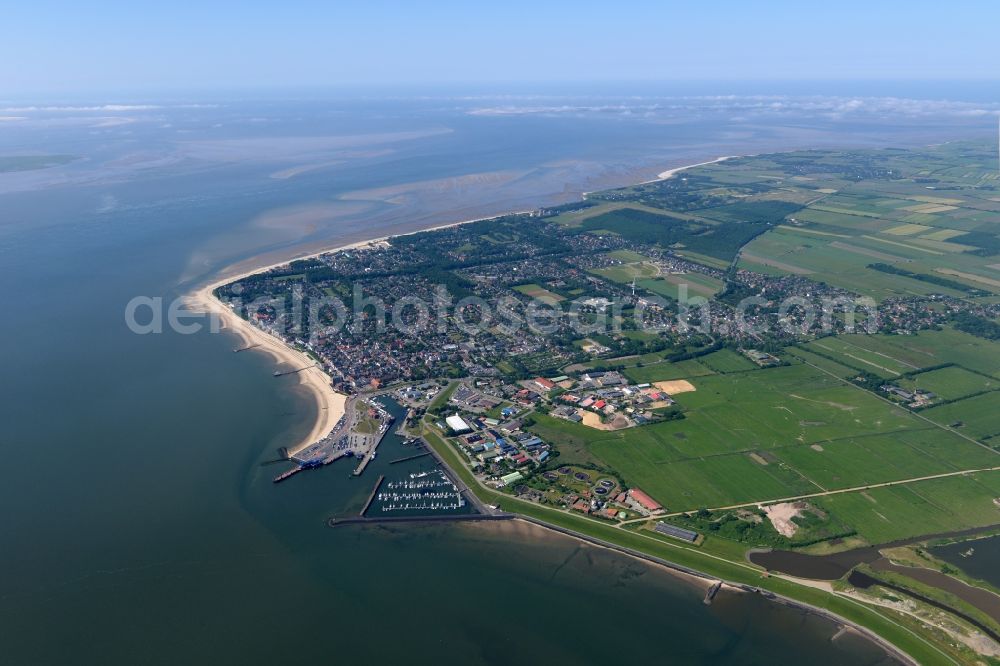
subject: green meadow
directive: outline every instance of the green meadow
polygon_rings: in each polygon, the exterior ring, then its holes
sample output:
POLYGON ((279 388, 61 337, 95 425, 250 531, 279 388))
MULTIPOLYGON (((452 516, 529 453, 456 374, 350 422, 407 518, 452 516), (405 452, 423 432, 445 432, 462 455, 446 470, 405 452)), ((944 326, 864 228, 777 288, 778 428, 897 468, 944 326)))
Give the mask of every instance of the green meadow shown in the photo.
POLYGON ((1000 511, 994 501, 1000 494, 1000 470, 916 482, 912 483, 827 496, 812 501, 854 528, 868 543, 881 543, 928 534, 942 533, 996 524, 1000 511))
MULTIPOLYGON (((1000 456, 922 419, 869 393, 803 363, 781 367, 687 377, 698 390, 674 396, 685 412, 684 419, 613 432, 601 431, 546 416, 539 417, 540 432, 556 443, 571 441, 574 452, 582 450, 621 474, 627 482, 644 489, 673 511, 768 500, 997 465, 1000 456)), ((744 360, 737 355, 721 358, 744 360)))
POLYGON ((970 371, 958 366, 949 366, 910 376, 900 380, 897 384, 910 390, 919 389, 932 392, 944 400, 954 400, 977 393, 1000 388, 1000 380, 970 371))
POLYGON ((867 177, 853 182, 845 181, 836 167, 826 174, 818 173, 799 185, 811 188, 816 195, 802 209, 788 215, 784 224, 777 225, 753 239, 740 253, 739 266, 772 274, 799 274, 881 300, 895 296, 941 294, 960 296, 972 289, 1000 294, 1000 271, 995 267, 1000 256, 1000 207, 996 199, 995 155, 982 145, 964 144, 959 148, 942 145, 921 153, 902 151, 874 153, 884 166, 904 178, 888 180, 867 177), (872 268, 872 264, 883 264, 902 270, 894 273, 872 268), (959 159, 964 166, 951 168, 959 159), (934 181, 933 189, 922 183, 934 181))

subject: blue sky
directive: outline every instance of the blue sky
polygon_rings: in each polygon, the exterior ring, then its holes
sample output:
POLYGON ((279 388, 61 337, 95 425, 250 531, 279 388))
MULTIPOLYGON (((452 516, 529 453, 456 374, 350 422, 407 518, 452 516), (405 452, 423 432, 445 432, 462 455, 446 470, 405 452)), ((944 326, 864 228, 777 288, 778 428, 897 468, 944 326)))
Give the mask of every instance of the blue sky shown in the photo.
POLYGON ((0 95, 39 91, 231 89, 307 86, 599 81, 634 80, 997 79, 1000 72, 1000 54, 995 37, 1000 20, 1000 6, 986 2, 832 2, 814 6, 806 2, 551 2, 354 2, 286 0, 272 3, 246 2, 49 2, 5 2, 0 11, 0 95))

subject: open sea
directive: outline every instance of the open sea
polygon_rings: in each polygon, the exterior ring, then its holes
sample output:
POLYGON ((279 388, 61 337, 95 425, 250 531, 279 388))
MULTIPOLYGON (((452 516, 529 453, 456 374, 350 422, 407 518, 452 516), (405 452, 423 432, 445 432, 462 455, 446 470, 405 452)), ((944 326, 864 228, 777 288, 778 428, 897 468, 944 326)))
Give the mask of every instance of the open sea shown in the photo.
POLYGON ((895 97, 815 97, 811 91, 786 91, 766 97, 663 90, 652 96, 443 92, 427 95, 360 92, 213 99, 175 96, 138 100, 0 100, 0 156, 67 155, 73 160, 46 169, 0 172, 0 457, 0 664, 185 664, 316 663, 505 664, 509 663, 890 664, 881 648, 828 622, 747 594, 724 593, 706 607, 701 589, 652 565, 524 525, 511 523, 326 528, 326 517, 359 507, 370 492, 376 469, 349 479, 350 460, 273 485, 275 452, 308 431, 314 415, 291 377, 273 378, 273 361, 255 353, 234 354, 235 337, 213 333, 135 335, 125 326, 125 305, 135 296, 162 298, 165 306, 221 272, 364 238, 574 199, 585 191, 647 179, 666 168, 726 155, 795 148, 917 145, 943 140, 993 137, 995 108, 981 93, 952 91, 956 100, 919 114, 895 97))

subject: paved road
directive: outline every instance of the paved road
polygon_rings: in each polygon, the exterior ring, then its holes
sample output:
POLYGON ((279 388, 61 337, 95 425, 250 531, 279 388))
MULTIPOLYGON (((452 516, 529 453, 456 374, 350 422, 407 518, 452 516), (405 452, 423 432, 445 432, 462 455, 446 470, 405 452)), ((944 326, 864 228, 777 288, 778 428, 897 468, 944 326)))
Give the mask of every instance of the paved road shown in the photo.
MULTIPOLYGON (((1000 470, 1000 466, 957 471, 893 481, 884 482, 814 493, 774 499, 761 500, 726 506, 711 508, 710 511, 717 511, 741 508, 752 507, 762 504, 789 502, 830 495, 861 491, 878 488, 900 485, 941 478, 965 475, 980 472, 996 471, 1000 470)), ((649 521, 647 517, 624 521, 618 525, 649 521)), ((670 517, 677 516, 690 512, 685 511, 666 514, 662 514, 662 517, 670 517)))

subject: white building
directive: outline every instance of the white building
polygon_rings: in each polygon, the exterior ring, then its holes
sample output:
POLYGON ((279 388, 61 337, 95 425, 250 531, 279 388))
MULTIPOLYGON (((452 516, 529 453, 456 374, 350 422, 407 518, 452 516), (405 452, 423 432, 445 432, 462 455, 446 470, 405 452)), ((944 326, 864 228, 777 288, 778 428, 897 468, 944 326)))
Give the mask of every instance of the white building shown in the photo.
POLYGON ((459 416, 453 415, 446 418, 446 423, 452 432, 457 434, 469 432, 473 429, 459 416))

